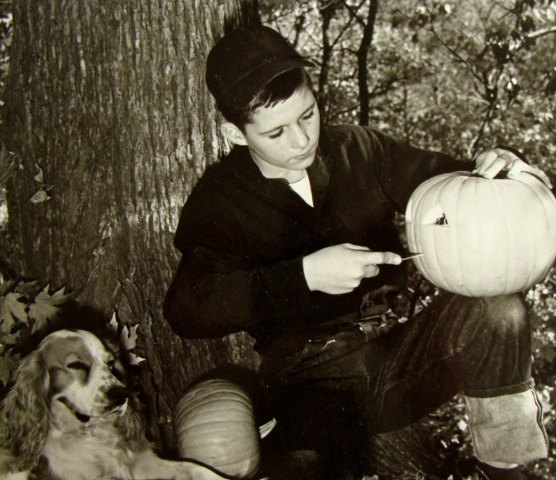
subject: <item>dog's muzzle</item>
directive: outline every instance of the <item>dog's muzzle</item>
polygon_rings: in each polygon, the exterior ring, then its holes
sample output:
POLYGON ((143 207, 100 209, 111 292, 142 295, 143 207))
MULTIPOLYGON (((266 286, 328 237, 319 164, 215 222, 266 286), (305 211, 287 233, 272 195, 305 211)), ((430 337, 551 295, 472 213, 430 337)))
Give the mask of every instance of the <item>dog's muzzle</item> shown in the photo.
POLYGON ((74 415, 80 422, 85 423, 89 422, 91 418, 89 415, 81 413, 73 404, 73 403, 69 401, 70 400, 63 396, 56 399, 65 405, 74 415))

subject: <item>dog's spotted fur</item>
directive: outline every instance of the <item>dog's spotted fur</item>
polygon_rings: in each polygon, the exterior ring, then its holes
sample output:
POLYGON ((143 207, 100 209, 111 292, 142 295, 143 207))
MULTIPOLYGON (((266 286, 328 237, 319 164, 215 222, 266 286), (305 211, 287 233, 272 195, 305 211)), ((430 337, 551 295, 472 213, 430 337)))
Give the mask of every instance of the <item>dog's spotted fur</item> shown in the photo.
POLYGON ((61 480, 93 480, 108 479, 131 480, 146 479, 215 480, 225 478, 194 462, 165 460, 156 455, 145 436, 142 419, 134 399, 123 383, 121 366, 114 356, 96 336, 84 330, 61 330, 47 336, 35 351, 23 360, 15 375, 15 383, 1 405, 0 423, 0 479, 24 480, 40 459, 46 459, 50 472, 61 480))

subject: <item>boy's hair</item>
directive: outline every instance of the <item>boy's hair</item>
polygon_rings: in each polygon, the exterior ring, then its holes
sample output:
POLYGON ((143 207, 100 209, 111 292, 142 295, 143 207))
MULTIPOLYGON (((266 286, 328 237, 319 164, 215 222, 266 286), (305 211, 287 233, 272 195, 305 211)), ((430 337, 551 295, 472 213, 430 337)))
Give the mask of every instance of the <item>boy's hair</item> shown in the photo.
POLYGON ((303 67, 314 67, 313 63, 302 57, 288 41, 278 32, 268 27, 260 25, 255 27, 245 28, 241 27, 229 32, 216 43, 207 56, 205 77, 208 89, 216 101, 216 106, 224 115, 227 120, 235 124, 241 129, 251 120, 254 109, 265 104, 269 105, 287 98, 303 85, 309 85, 307 74, 302 70, 297 70, 303 67))
POLYGON ((291 97, 294 93, 304 87, 312 89, 312 83, 309 75, 303 67, 299 67, 287 71, 274 78, 260 89, 246 106, 242 108, 226 107, 220 107, 220 111, 226 120, 234 124, 243 131, 246 124, 250 122, 256 109, 263 107, 271 107, 282 101, 286 100, 291 97))

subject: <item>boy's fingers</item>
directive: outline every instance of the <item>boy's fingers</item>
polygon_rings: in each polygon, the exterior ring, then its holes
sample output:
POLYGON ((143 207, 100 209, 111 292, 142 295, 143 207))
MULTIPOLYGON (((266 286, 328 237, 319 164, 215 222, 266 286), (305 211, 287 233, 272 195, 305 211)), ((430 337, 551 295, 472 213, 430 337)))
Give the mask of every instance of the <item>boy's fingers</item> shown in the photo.
POLYGON ((366 278, 370 278, 375 276, 378 275, 379 271, 380 271, 379 267, 373 264, 369 264, 364 267, 364 275, 362 275, 366 278))
POLYGON ((486 161, 473 171, 475 173, 489 179, 494 178, 499 172, 505 168, 508 163, 507 157, 501 156, 497 156, 497 157, 489 159, 489 162, 486 161))
POLYGON ((365 252, 365 262, 370 265, 387 264, 391 264, 395 265, 400 264, 402 260, 400 255, 392 252, 365 252))
POLYGON ((344 244, 343 244, 347 249, 351 250, 362 251, 366 252, 370 251, 368 247, 359 245, 355 245, 350 243, 346 243, 344 244))
POLYGON ((515 164, 508 173, 508 178, 515 179, 519 179, 522 172, 528 173, 536 177, 544 183, 548 188, 553 188, 550 180, 546 173, 541 170, 524 163, 515 164))
POLYGON ((495 150, 491 150, 481 154, 477 157, 475 163, 476 161, 477 170, 481 170, 481 168, 488 168, 488 166, 491 162, 495 160, 498 155, 495 150))

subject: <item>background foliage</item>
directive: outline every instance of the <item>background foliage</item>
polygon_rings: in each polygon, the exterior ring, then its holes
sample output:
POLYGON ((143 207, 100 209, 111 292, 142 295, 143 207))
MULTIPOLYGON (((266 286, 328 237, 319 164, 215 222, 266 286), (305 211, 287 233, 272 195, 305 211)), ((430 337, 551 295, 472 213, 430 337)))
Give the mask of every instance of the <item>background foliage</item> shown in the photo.
MULTIPOLYGON (((436 148, 462 158, 471 158, 479 152, 495 145, 512 145, 524 153, 529 162, 542 167, 556 184, 554 97, 556 89, 556 6, 554 0, 399 0, 392 2, 373 0, 259 0, 263 21, 279 30, 306 56, 314 61, 313 79, 324 120, 331 123, 352 122, 370 125, 426 148, 436 148)), ((5 387, 17 362, 19 345, 53 316, 65 298, 64 291, 51 292, 48 287, 16 278, 2 259, 7 252, 0 252, 0 380, 5 387)), ((552 458, 529 466, 530 479, 556 478, 556 423, 553 412, 556 401, 556 276, 554 272, 545 282, 528 292, 534 338, 534 373, 546 410, 545 421, 552 443, 552 458)), ((430 417, 430 430, 448 457, 459 458, 468 454, 467 423, 460 420, 463 409, 461 400, 457 399, 430 417)), ((0 91, 9 63, 11 28, 10 2, 0 1, 0 91)), ((7 220, 3 190, 15 166, 9 152, 0 148, 0 236, 7 220)), ((437 292, 414 271, 411 282, 416 308, 427 304, 437 292)))

